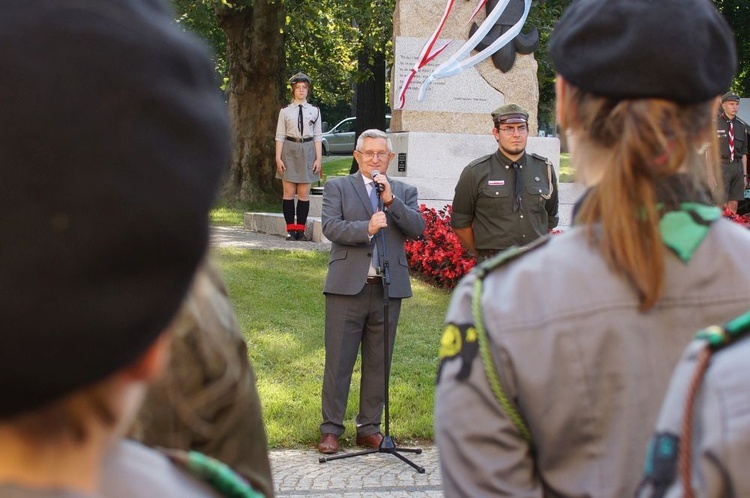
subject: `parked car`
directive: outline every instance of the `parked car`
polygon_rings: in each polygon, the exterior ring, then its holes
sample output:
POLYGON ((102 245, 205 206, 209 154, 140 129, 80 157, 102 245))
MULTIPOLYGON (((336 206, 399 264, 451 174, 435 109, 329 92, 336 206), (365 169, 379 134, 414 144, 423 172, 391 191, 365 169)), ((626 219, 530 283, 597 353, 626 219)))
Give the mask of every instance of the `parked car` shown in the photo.
MULTIPOLYGON (((322 151, 323 155, 340 154, 352 154, 354 149, 355 142, 354 142, 356 122, 356 117, 350 117, 341 121, 330 130, 322 134, 322 151)), ((386 131, 389 130, 391 115, 386 115, 386 131)))

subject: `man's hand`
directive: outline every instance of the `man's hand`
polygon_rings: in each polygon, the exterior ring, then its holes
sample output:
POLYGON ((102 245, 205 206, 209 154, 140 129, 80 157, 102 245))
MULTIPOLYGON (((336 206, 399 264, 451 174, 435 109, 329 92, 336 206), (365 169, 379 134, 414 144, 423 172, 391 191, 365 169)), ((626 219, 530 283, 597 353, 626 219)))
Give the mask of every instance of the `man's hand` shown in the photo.
POLYGON ((373 181, 382 186, 382 190, 380 196, 383 202, 386 203, 390 202, 393 198, 393 194, 389 183, 385 174, 377 174, 373 180, 373 181))
POLYGON ((380 210, 372 215, 368 225, 368 235, 374 235, 382 228, 387 227, 387 219, 385 213, 380 210))

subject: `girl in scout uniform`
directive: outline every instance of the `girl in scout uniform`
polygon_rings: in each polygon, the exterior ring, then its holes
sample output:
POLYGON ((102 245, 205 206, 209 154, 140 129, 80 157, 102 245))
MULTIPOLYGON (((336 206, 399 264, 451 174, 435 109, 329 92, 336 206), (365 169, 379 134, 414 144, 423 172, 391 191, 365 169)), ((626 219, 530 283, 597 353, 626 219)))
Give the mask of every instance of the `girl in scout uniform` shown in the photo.
POLYGON ((296 73, 290 80, 293 98, 292 103, 280 110, 276 128, 275 145, 276 177, 282 180, 283 188, 282 207, 287 229, 287 240, 305 240, 305 228, 310 205, 309 198, 311 183, 320 180, 322 153, 322 130, 320 109, 306 102, 312 80, 303 73, 296 73), (294 196, 298 196, 295 210, 294 196))
POLYGON ((456 289, 447 314, 435 404, 435 434, 446 496, 601 497, 632 497, 641 478, 643 457, 673 368, 697 328, 721 322, 745 310, 750 299, 750 269, 745 256, 750 250, 750 231, 724 219, 706 193, 704 143, 715 145, 713 122, 721 95, 731 83, 737 64, 732 31, 710 1, 700 0, 579 0, 572 3, 550 38, 550 54, 557 71, 558 122, 566 132, 573 163, 587 191, 574 212, 575 227, 559 236, 541 239, 526 248, 503 253, 478 266, 456 289))

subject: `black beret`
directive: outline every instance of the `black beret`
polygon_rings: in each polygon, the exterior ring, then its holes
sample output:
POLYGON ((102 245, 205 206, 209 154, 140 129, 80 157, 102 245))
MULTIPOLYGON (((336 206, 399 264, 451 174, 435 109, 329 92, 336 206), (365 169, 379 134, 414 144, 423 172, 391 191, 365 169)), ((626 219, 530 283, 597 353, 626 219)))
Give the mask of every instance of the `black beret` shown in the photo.
POLYGON ((114 373, 137 359, 170 323, 208 246, 208 213, 229 160, 230 147, 227 112, 206 47, 177 29, 170 11, 157 0, 26 0, 0 3, 0 171, 0 232, 3 238, 0 253, 0 418, 32 410, 114 373))
POLYGON ((520 106, 516 104, 506 104, 499 107, 491 113, 493 120, 496 124, 507 123, 524 123, 528 121, 528 112, 520 106))
POLYGON ((728 24, 709 0, 574 0, 564 14, 551 35, 549 49, 554 67, 569 83, 593 94, 618 99, 645 98, 659 98, 681 102, 699 102, 708 100, 725 92, 731 83, 737 68, 737 56, 733 34, 728 24))

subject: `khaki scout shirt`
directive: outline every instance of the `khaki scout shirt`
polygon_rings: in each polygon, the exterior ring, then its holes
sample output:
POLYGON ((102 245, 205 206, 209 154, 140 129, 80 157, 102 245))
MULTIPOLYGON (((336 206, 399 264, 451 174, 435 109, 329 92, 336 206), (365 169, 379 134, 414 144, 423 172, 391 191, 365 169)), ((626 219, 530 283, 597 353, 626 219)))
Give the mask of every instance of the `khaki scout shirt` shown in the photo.
POLYGON ((575 227, 487 275, 481 304, 493 358, 507 396, 517 406, 533 437, 534 451, 492 395, 483 363, 478 353, 470 300, 476 273, 464 278, 455 291, 445 320, 460 330, 460 338, 440 343, 457 351, 442 362, 436 392, 434 421, 444 489, 446 497, 578 497, 619 498, 633 496, 640 481, 647 447, 673 368, 697 329, 727 320, 747 310, 750 299, 750 268, 746 256, 750 250, 750 231, 728 220, 717 219, 687 265, 665 248, 665 292, 657 305, 645 313, 640 312, 637 296, 631 285, 610 269, 602 254, 587 241, 584 227, 575 227))
POLYGON ((298 123, 299 104, 292 103, 280 110, 278 118, 275 139, 276 142, 284 142, 287 136, 295 138, 313 138, 314 142, 322 142, 322 126, 319 109, 306 101, 303 105, 303 132, 300 134, 298 123))
POLYGON ((545 161, 533 155, 525 154, 516 162, 522 165, 521 176, 523 184, 520 209, 513 212, 514 173, 511 160, 499 150, 492 154, 478 159, 467 166, 463 171, 456 186, 452 207, 451 224, 454 228, 473 228, 476 250, 503 250, 514 245, 524 245, 546 234, 558 225, 558 201, 556 176, 552 170, 552 186, 548 179, 548 168, 545 161))

